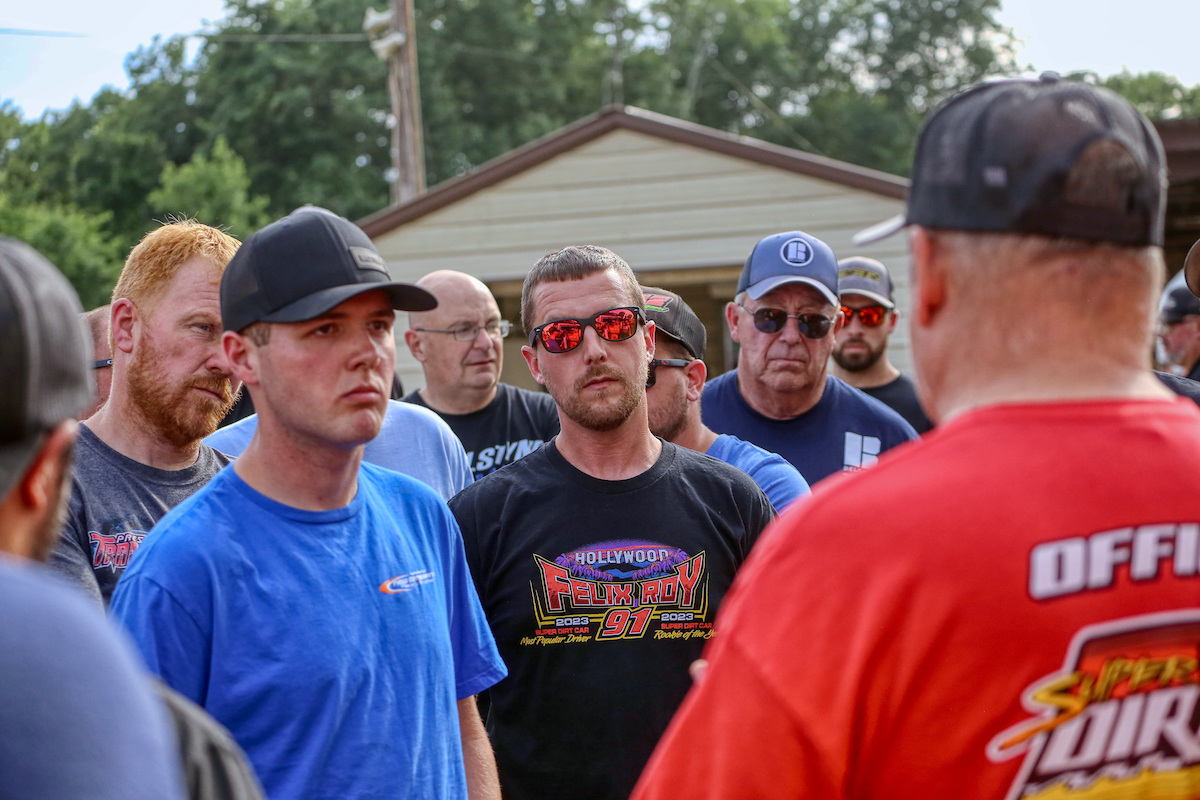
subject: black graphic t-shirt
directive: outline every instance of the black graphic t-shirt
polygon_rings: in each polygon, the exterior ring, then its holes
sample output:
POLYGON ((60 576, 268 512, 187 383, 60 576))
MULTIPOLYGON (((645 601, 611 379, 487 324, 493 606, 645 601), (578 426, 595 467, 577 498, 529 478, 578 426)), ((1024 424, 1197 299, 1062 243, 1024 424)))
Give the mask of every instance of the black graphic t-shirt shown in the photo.
POLYGON ((556 405, 550 395, 500 383, 494 400, 479 411, 460 415, 444 413, 428 406, 416 391, 404 396, 404 401, 430 408, 443 418, 463 444, 473 475, 476 480, 537 450, 559 432, 560 426, 556 405))
POLYGON ((920 434, 925 434, 934 427, 919 402, 913 380, 902 374, 886 384, 876 387, 862 388, 861 391, 883 402, 898 413, 920 434))
POLYGON ((687 670, 710 637, 718 606, 757 537, 774 513, 768 499, 744 472, 704 455, 665 442, 659 459, 648 471, 628 480, 604 482, 571 467, 552 442, 526 458, 466 488, 449 502, 463 532, 468 564, 509 676, 490 690, 489 727, 505 798, 627 798, 657 741, 692 683, 687 670))
POLYGON ((105 444, 85 425, 81 425, 75 446, 68 514, 49 564, 51 568, 71 579, 98 602, 107 606, 117 582, 145 535, 166 513, 207 483, 219 470, 232 461, 230 457, 202 444, 196 464, 179 470, 164 470, 151 467, 123 455, 105 444))

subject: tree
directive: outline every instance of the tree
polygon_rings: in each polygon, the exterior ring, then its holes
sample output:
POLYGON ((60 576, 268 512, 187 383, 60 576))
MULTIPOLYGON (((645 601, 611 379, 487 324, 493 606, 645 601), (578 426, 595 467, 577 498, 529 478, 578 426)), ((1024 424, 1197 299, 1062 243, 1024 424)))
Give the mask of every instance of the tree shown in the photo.
POLYGON ((250 196, 250 181, 244 161, 231 149, 223 136, 217 136, 210 156, 198 151, 187 164, 177 166, 169 162, 163 167, 160 187, 149 195, 149 204, 160 220, 170 215, 191 217, 210 225, 228 230, 230 234, 243 239, 272 220, 268 213, 269 199, 263 196, 250 196))
POLYGON ((1185 87, 1177 78, 1158 72, 1134 74, 1124 70, 1117 74, 1101 80, 1095 72, 1081 72, 1069 74, 1067 78, 1099 84, 1116 92, 1124 97, 1150 119, 1200 118, 1200 86, 1185 87))

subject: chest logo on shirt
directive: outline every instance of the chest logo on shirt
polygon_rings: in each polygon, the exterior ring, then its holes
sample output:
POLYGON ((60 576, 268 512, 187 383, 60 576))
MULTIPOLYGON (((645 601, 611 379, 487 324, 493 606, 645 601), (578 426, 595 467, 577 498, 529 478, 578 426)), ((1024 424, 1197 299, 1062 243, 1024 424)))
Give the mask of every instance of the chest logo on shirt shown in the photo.
POLYGON ((407 592, 426 584, 433 582, 436 578, 436 574, 428 570, 418 570, 394 577, 386 581, 379 586, 379 591, 386 594, 399 594, 407 592))
POLYGON ((533 635, 521 638, 521 645, 554 645, 578 642, 640 639, 651 633, 653 639, 710 638, 708 578, 703 550, 692 557, 678 548, 648 541, 618 540, 584 546, 561 554, 552 560, 534 554, 539 584, 530 583, 536 627, 533 635))
POLYGON ((146 535, 146 531, 134 530, 130 531, 116 531, 106 534, 96 531, 88 531, 93 554, 93 569, 107 568, 115 572, 123 570, 127 567, 130 559, 146 535))
POLYGON ((1200 707, 1200 610, 1187 610, 1142 616, 1084 628, 1073 639, 1062 670, 1028 686, 1022 698, 1024 707, 1037 716, 998 734, 987 747, 987 756, 996 763, 1024 754, 1026 758, 1007 798, 1055 798, 1055 800, 1128 797, 1195 797, 1200 795, 1200 707))

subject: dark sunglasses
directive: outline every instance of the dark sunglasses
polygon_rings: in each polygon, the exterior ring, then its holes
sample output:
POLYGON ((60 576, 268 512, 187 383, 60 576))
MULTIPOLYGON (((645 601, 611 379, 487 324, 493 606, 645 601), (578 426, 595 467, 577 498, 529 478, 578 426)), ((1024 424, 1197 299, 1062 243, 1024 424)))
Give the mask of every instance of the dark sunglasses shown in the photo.
POLYGON ((535 328, 530 336, 530 345, 534 347, 539 340, 548 353, 564 353, 574 349, 582 342, 585 328, 594 327, 600 337, 607 341, 621 341, 632 337, 636 332, 639 321, 645 322, 641 310, 636 307, 621 307, 600 312, 593 316, 585 319, 565 319, 548 322, 535 328))
POLYGON ((863 325, 870 328, 877 327, 883 322, 887 312, 882 306, 876 305, 869 306, 858 309, 853 309, 843 305, 839 308, 845 317, 845 322, 848 326, 855 315, 858 315, 863 325))
POLYGON ((802 314, 789 314, 781 309, 766 307, 751 311, 743 306, 738 306, 753 314, 753 323, 756 329, 767 334, 777 334, 784 329, 787 319, 796 319, 800 334, 810 339, 820 339, 825 337, 830 331, 835 320, 816 313, 802 314))
POLYGON ((646 388, 650 388, 654 386, 656 382, 656 371, 657 367, 686 367, 691 361, 684 359, 652 359, 649 363, 648 378, 647 376, 646 388))

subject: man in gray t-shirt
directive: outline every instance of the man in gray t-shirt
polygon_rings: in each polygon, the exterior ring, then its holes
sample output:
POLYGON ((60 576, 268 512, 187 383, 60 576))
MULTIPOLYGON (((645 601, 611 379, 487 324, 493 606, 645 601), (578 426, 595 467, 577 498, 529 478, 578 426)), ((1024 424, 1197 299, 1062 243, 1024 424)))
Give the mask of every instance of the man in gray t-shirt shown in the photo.
POLYGON ((149 233, 130 254, 115 287, 111 309, 112 382, 109 400, 81 426, 76 448, 68 516, 49 565, 72 579, 99 602, 107 603, 119 578, 147 531, 168 511, 206 483, 230 459, 202 443, 233 404, 234 387, 220 350, 221 324, 218 287, 226 264, 238 247, 238 241, 209 226, 185 220, 168 224, 149 233))

